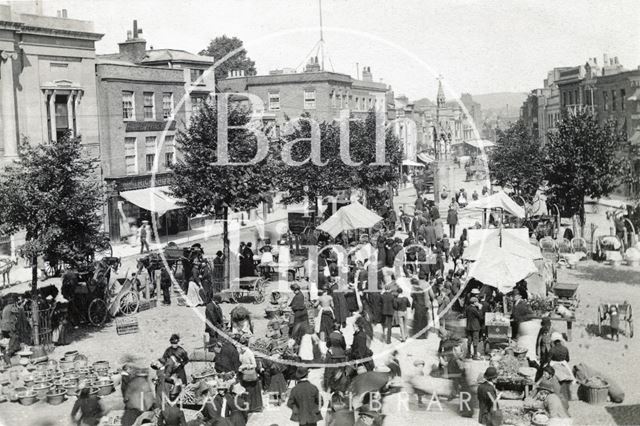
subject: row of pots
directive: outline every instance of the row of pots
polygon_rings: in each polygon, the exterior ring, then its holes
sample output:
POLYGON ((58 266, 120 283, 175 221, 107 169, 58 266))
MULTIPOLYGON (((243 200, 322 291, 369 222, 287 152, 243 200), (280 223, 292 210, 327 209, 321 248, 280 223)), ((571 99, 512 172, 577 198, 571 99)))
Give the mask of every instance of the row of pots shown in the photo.
POLYGON ((63 402, 66 396, 76 396, 80 388, 90 386, 90 395, 104 396, 108 395, 115 390, 113 381, 109 379, 100 379, 91 383, 83 382, 79 383, 69 382, 63 385, 59 384, 49 384, 45 383, 36 385, 30 387, 8 388, 2 389, 7 399, 14 402, 17 401, 24 405, 31 405, 37 401, 46 399, 49 404, 53 405, 57 405, 63 402))

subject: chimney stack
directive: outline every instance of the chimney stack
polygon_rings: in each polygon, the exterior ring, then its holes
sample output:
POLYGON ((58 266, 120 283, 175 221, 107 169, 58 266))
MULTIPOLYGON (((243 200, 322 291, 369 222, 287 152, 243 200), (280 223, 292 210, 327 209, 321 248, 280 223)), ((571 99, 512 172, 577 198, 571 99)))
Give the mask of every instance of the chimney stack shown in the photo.
POLYGON ((370 67, 368 66, 364 67, 363 66, 362 79, 363 81, 367 81, 372 82, 373 80, 373 79, 370 67))
POLYGON ((607 65, 609 61, 608 54, 603 54, 603 65, 605 66, 607 65))
POLYGON ((134 63, 139 63, 146 57, 146 40, 137 36, 142 33, 142 30, 137 27, 137 20, 133 20, 133 31, 127 31, 127 39, 125 42, 119 43, 119 52, 124 58, 134 63))
POLYGON ((62 9, 62 18, 67 18, 68 16, 67 11, 66 9, 62 9))

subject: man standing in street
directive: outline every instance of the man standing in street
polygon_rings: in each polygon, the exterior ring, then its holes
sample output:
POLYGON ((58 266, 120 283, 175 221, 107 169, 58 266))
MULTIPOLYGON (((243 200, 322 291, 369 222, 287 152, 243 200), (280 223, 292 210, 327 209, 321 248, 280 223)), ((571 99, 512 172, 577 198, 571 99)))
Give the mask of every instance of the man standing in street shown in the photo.
POLYGON ((455 229, 458 222, 458 216, 457 212, 454 208, 453 205, 450 205, 447 215, 447 223, 449 226, 449 234, 451 238, 455 239, 455 229))
POLYGON ((309 370, 305 367, 299 367, 296 372, 296 377, 297 383, 292 390, 286 405, 292 410, 291 421, 297 422, 302 426, 316 426, 318 421, 322 420, 322 416, 320 412, 320 396, 318 388, 307 380, 309 370))
POLYGON ((385 287, 385 291, 382 295, 382 307, 383 325, 385 342, 390 345, 391 341, 391 337, 393 322, 394 315, 395 311, 394 307, 395 299, 395 294, 392 290, 389 284, 385 287))
POLYGON ((170 305, 171 303, 170 297, 171 281, 171 277, 167 267, 163 266, 161 270, 160 282, 160 286, 163 294, 163 305, 170 305))
POLYGON ((148 241, 148 233, 149 229, 148 221, 144 220, 143 219, 140 229, 140 239, 141 247, 140 251, 141 255, 144 251, 146 246, 146 251, 148 252, 150 251, 148 241))
POLYGON ((218 330, 222 330, 224 327, 224 322, 222 310, 212 297, 206 305, 205 312, 205 316, 206 322, 205 327, 205 331, 209 336, 209 346, 217 340, 218 334, 218 330))
POLYGON ((467 346, 468 352, 467 357, 471 358, 471 349, 473 345, 473 359, 480 359, 478 350, 479 342, 479 336, 482 325, 481 311, 478 299, 474 296, 469 299, 469 302, 465 310, 465 314, 467 321, 466 327, 467 341, 467 346))
POLYGON ((515 339, 518 335, 519 325, 523 322, 528 321, 533 317, 533 313, 529 305, 526 300, 524 300, 521 293, 524 290, 516 288, 513 292, 513 299, 514 301, 511 320, 512 324, 512 338, 515 339))

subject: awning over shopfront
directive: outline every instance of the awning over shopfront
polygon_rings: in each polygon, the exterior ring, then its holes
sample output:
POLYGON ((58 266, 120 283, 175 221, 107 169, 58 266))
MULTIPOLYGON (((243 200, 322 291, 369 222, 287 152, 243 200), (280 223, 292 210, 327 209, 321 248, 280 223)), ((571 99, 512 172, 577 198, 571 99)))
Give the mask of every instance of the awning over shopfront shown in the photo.
POLYGON ((412 160, 406 159, 402 161, 402 165, 404 166, 423 167, 424 167, 424 164, 412 160))
POLYGON ((157 187, 154 187, 136 190, 124 191, 120 192, 120 196, 131 203, 146 210, 156 213, 161 216, 168 211, 180 209, 179 200, 170 195, 170 191, 169 186, 161 186, 157 187))
POLYGON ((430 164, 436 161, 435 160, 435 159, 425 153, 421 153, 417 155, 417 159, 421 161, 426 164, 430 164))
POLYGON ((481 140, 473 140, 465 141, 465 143, 477 149, 484 149, 491 148, 495 146, 495 143, 491 141, 487 140, 479 139, 481 140))
POLYGON ((628 98, 627 99, 627 100, 632 101, 640 101, 640 88, 636 88, 634 94, 628 98))

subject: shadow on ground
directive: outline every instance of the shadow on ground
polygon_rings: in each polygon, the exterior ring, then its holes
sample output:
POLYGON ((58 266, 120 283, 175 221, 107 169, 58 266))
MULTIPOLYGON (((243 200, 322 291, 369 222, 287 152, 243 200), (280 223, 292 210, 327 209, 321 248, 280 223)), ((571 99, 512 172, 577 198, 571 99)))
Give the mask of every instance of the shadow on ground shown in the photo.
POLYGON ((575 273, 575 276, 580 279, 595 281, 599 281, 611 283, 615 283, 640 284, 640 270, 625 266, 617 266, 603 267, 598 264, 596 265, 591 265, 579 266, 575 273))

